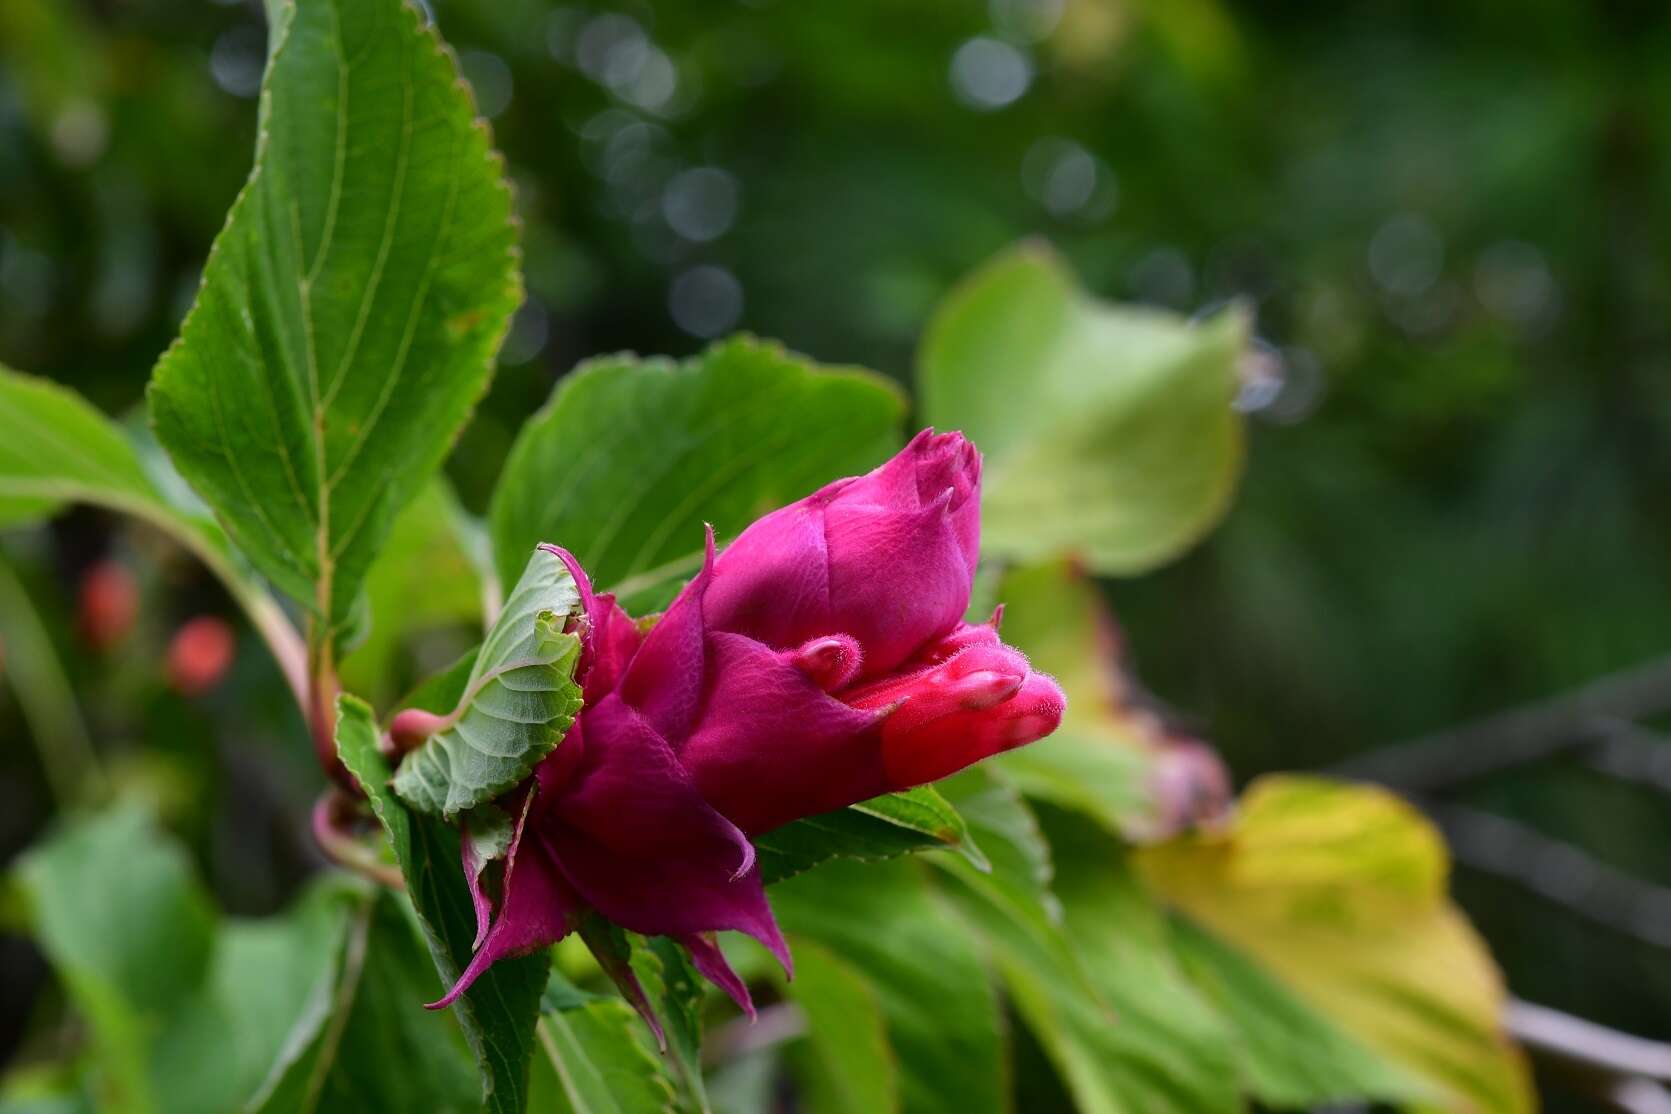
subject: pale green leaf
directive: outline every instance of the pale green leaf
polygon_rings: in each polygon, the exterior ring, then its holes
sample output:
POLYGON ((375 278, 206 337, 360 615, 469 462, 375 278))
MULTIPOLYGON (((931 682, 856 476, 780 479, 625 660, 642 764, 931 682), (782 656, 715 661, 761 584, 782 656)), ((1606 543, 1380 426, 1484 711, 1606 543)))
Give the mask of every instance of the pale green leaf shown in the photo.
POLYGON ((159 1097, 150 1068, 154 1034, 190 1000, 208 971, 214 946, 215 914, 181 847, 158 831, 148 810, 126 805, 95 816, 77 818, 21 858, 15 868, 37 941, 91 1028, 110 1108, 121 1111, 155 1111, 159 1097))
POLYGON ((1158 310, 1104 304, 1083 293, 1064 261, 1043 245, 1027 244, 1003 254, 973 274, 947 298, 929 326, 919 355, 918 374, 924 414, 936 427, 961 429, 985 452, 983 546, 989 556, 1030 561, 1072 553, 1098 573, 1125 574, 1142 572, 1175 557, 1211 529, 1228 505, 1240 467, 1243 429, 1231 406, 1248 331, 1247 315, 1236 309, 1197 325, 1158 310))
MULTIPOLYGON (((471 900, 464 879, 457 831, 440 820, 410 811, 389 787, 390 769, 378 749, 378 730, 370 707, 350 695, 339 699, 336 737, 339 756, 365 792, 389 840, 429 946, 431 957, 440 979, 424 992, 438 997, 442 989, 452 985, 471 957, 476 927, 471 900)), ((534 1028, 550 958, 543 952, 531 956, 503 959, 485 972, 453 1006, 480 1067, 487 1108, 492 1114, 520 1114, 527 1106, 529 1064, 535 1040, 534 1028)))
POLYGON ((168 1114, 221 1114, 253 1104, 275 1078, 285 1074, 297 1053, 297 1034, 312 1034, 333 1016, 338 957, 347 937, 351 904, 362 896, 345 876, 325 875, 294 905, 279 916, 223 922, 203 989, 159 1032, 154 1071, 168 1114))
POLYGON ((176 1114, 222 1114, 242 1107, 295 1059, 294 1033, 318 1031, 332 1017, 335 956, 343 944, 349 900, 358 896, 342 876, 327 876, 284 914, 257 920, 218 920, 180 847, 139 808, 124 806, 74 823, 19 860, 18 879, 39 941, 93 1032, 94 1077, 108 1109, 176 1114))
POLYGON ((1060 728, 1048 737, 995 758, 992 765, 1028 795, 1092 815, 1113 833, 1132 837, 1154 830, 1160 823, 1151 787, 1161 727, 1155 717, 1132 701, 1132 684, 1120 655, 1118 635, 1095 583, 1065 560, 1007 570, 998 585, 997 596, 1004 603, 1003 634, 1005 641, 1025 653, 1034 669, 1054 676, 1068 698, 1060 728))
POLYGON ((580 651, 580 637, 563 629, 580 607, 579 589, 562 560, 547 548, 536 549, 475 659, 462 696, 442 728, 403 761, 393 781, 395 791, 417 809, 449 818, 498 796, 521 782, 558 744, 581 707, 581 692, 573 677, 580 651))
POLYGON ((664 604, 668 586, 694 573, 701 562, 704 523, 711 523, 721 540, 735 535, 756 518, 834 479, 873 468, 897 447, 905 401, 887 381, 864 371, 822 368, 771 344, 744 337, 722 342, 684 363, 622 355, 590 361, 560 381, 550 401, 525 427, 513 447, 493 499, 490 526, 501 574, 508 584, 525 552, 543 540, 572 550, 600 588, 664 604))
POLYGON ((197 300, 176 343, 156 367, 149 398, 158 437, 257 568, 339 630, 396 514, 431 477, 487 383, 494 352, 520 295, 508 186, 452 58, 417 6, 398 0, 295 0, 274 7, 254 168, 211 251, 197 300))

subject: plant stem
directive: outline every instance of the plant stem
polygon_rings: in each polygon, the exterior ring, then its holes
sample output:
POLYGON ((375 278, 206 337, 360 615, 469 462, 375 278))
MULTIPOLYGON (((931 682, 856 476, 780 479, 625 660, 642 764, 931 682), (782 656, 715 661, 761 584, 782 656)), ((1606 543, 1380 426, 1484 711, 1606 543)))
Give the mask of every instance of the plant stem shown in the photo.
POLYGON ((404 879, 397 868, 383 861, 353 834, 352 826, 360 816, 358 801, 338 786, 330 784, 316 801, 311 814, 311 826, 316 841, 324 854, 333 862, 380 885, 398 890, 405 889, 404 879))
POLYGON ((70 685, 48 634, 23 585, 6 562, 0 561, 0 634, 4 639, 4 671, 13 678, 13 687, 38 752, 47 781, 61 806, 73 805, 104 790, 104 777, 70 685))
POLYGON ((341 690, 334 663, 330 626, 316 616, 310 620, 309 633, 307 696, 303 705, 316 755, 321 768, 332 781, 355 796, 360 795, 359 787, 343 765, 337 753, 335 738, 336 703, 341 690))

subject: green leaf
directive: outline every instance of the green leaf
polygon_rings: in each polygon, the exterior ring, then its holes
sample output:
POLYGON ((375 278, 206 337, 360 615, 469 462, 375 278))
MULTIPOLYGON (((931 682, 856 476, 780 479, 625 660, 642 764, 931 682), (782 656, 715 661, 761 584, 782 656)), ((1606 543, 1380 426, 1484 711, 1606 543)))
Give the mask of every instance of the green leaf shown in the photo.
MULTIPOLYGON (((473 908, 463 875, 457 831, 441 821, 409 810, 389 787, 390 769, 377 747, 378 730, 370 707, 356 698, 344 695, 338 702, 337 745, 342 761, 364 790, 387 835, 427 941, 442 986, 451 986, 471 958, 475 931, 473 908)), ((500 961, 481 976, 453 1007, 480 1067, 488 1110, 494 1114, 520 1114, 527 1107, 528 1069, 535 1039, 534 1026, 549 964, 547 952, 500 961)))
POLYGON ((621 355, 589 361, 560 382, 547 405, 524 427, 511 452, 492 502, 490 527, 501 574, 509 583, 523 554, 539 541, 557 542, 572 551, 602 590, 615 590, 627 597, 662 586, 639 599, 665 603, 667 586, 700 567, 705 521, 721 539, 735 535, 761 514, 799 498, 828 481, 873 467, 898 445, 904 401, 897 389, 880 377, 853 369, 822 369, 771 344, 744 337, 721 342, 685 363, 621 355))
POLYGON ((801 1085, 799 1096, 809 1114, 889 1114, 900 1109, 899 1067, 888 1041, 885 1017, 877 991, 858 969, 840 959, 835 953, 811 940, 796 938, 791 941, 795 959, 795 976, 790 995, 807 1017, 808 1038, 790 1049, 790 1065, 801 1085))
MULTIPOLYGON (((1271 1049, 1286 1027, 1295 1027, 1293 1002, 1438 1094, 1445 1109, 1515 1114, 1535 1107, 1525 1064, 1500 1027, 1504 987, 1482 943, 1446 896, 1447 859, 1439 833, 1411 807, 1380 789, 1302 777, 1268 777, 1255 782, 1244 795, 1233 830, 1140 850, 1134 860, 1147 884, 1208 939, 1207 946, 1185 929, 1182 945, 1209 992, 1226 1002, 1228 1019, 1240 1030, 1264 1029, 1262 1041, 1243 1040, 1240 1059, 1253 1084, 1277 1094, 1298 1092, 1309 1081, 1292 1069, 1293 1048, 1271 1049), (1273 984, 1287 991, 1280 999, 1263 993, 1273 984)), ((1356 1081, 1368 1092, 1390 1089, 1390 1072, 1356 1081)), ((1332 1090, 1338 1079, 1324 1078, 1317 1089, 1332 1090)))
MULTIPOLYGON (((1089 1114, 1122 1114, 1133 1109, 1160 1114, 1228 1114, 1242 1109, 1223 1034, 1215 1018, 1185 980, 1170 953, 1163 915, 1111 854, 1095 863, 1100 872, 1089 878, 1076 859, 1056 878, 1054 849, 1031 810, 1014 793, 982 771, 968 771, 947 786, 994 861, 992 874, 978 877, 956 861, 942 861, 949 895, 981 934, 1021 1016, 1057 1068, 1078 1109, 1089 1114)), ((1090 828, 1102 848, 1117 852, 1118 843, 1090 828)))
POLYGON ((313 609, 334 633, 341 628, 397 513, 431 477, 487 384, 492 358, 520 294, 509 190, 453 59, 416 6, 399 0, 296 0, 269 6, 274 18, 254 168, 211 251, 198 296, 177 341, 156 367, 149 398, 157 434, 182 473, 216 512, 237 544, 270 579, 313 609))
POLYGON ((442 728, 402 762, 392 786, 412 807, 451 819, 460 812, 492 800, 521 782, 558 745, 581 707, 582 697, 573 677, 580 651, 580 637, 563 629, 580 607, 579 589, 564 564, 550 549, 536 549, 475 659, 463 694, 442 728))
POLYGON ((143 470, 137 453, 114 423, 67 387, 0 367, 0 526, 49 516, 68 502, 87 502, 136 514, 176 528, 181 527, 143 470))
POLYGON ((533 1070, 530 1109, 558 1114, 672 1114, 676 1109, 676 1089, 664 1062, 650 1042, 647 1029, 624 1000, 579 992, 554 972, 553 989, 546 994, 537 1030, 541 1049, 533 1070))
POLYGON ((349 901, 358 896, 343 875, 328 875, 286 913, 257 920, 218 921, 179 846, 140 808, 125 806, 77 821, 21 859, 17 874, 38 939, 93 1031, 98 1091, 111 1109, 180 1114, 220 1114, 243 1107, 268 1078, 286 1070, 297 1030, 313 1032, 332 1015, 335 959, 345 937, 349 901))
POLYGON ((419 634, 439 628, 470 625, 479 632, 485 592, 479 572, 470 555, 468 533, 472 528, 444 476, 437 476, 397 515, 384 549, 370 568, 364 585, 370 618, 366 637, 344 657, 339 673, 343 688, 366 697, 376 706, 385 706, 400 693, 392 688, 402 653, 419 634))
POLYGON ((925 850, 955 849, 979 869, 985 867, 984 857, 970 836, 963 818, 934 788, 925 786, 873 799, 851 807, 795 821, 755 839, 762 876, 767 885, 795 875, 833 857, 874 861, 925 850))
POLYGON ((138 517, 165 533, 200 557, 248 607, 254 590, 230 555, 219 527, 166 489, 171 476, 165 462, 148 463, 144 446, 137 444, 117 424, 64 385, 0 367, 0 526, 32 521, 55 514, 68 503, 86 503, 138 517))
POLYGON ((1098 573, 1135 574, 1171 560, 1205 534, 1227 509, 1240 467, 1243 430, 1231 407, 1248 330, 1246 314, 1236 309, 1197 325, 1160 311, 1103 304, 1081 291, 1066 264, 1047 247, 1033 242, 1008 251, 970 276, 945 300, 926 332, 917 366, 924 415, 937 427, 962 429, 985 452, 982 545, 989 556, 1029 561, 1073 554, 1098 573))
POLYGON ((11 688, 31 739, 40 757, 41 769, 60 807, 69 807, 100 792, 104 781, 95 749, 69 677, 38 606, 50 601, 36 600, 0 554, 0 643, 6 651, 4 682, 11 688))
POLYGON ((0 367, 0 526, 30 521, 56 513, 67 502, 84 502, 134 516, 161 530, 198 557, 225 585, 273 649, 293 688, 301 689, 299 640, 275 601, 251 578, 243 561, 231 552, 219 527, 171 490, 179 480, 164 463, 147 460, 154 451, 129 439, 117 425, 66 387, 0 367))
POLYGON ((1250 957, 1227 946, 1184 918, 1176 918, 1171 939, 1184 970, 1216 1010, 1231 1037, 1231 1049, 1244 1090, 1263 1104, 1282 1109, 1297 1109, 1364 1100, 1432 1102, 1440 1097, 1408 1072, 1359 1042, 1259 967, 1250 957))
MULTIPOLYGON (((772 901, 780 922, 790 937, 814 940, 862 975, 880 1002, 890 1044, 898 1064, 901 1109, 910 1114, 998 1114, 1006 1109, 1008 1063, 997 998, 985 969, 977 942, 962 920, 936 896, 921 865, 908 861, 864 863, 835 859, 773 888, 772 901)), ((792 998, 797 993, 798 979, 787 987, 792 998)), ((844 1040, 838 1033, 819 1039, 844 1040)))
POLYGON ((464 1114, 480 1110, 480 1092, 466 1051, 448 1015, 421 1010, 419 997, 430 980, 430 963, 402 899, 386 891, 364 897, 355 911, 336 969, 329 1012, 314 1025, 293 1032, 295 1056, 246 1109, 252 1114, 355 1114, 366 1111, 422 1110, 445 1114, 464 1114))
POLYGON ((348 934, 351 903, 364 898, 344 875, 326 875, 292 907, 276 917, 224 922, 204 988, 159 1035, 155 1074, 169 1114, 223 1114, 254 1102, 287 1069, 298 1049, 298 1034, 310 1034, 327 1023, 335 1007, 338 958, 348 934))
POLYGON ((109 1108, 121 1111, 157 1110, 160 1096, 150 1070, 152 1036, 190 1000, 208 971, 214 944, 215 914, 181 847, 159 833, 148 810, 125 805, 95 816, 78 818, 18 860, 15 873, 29 910, 36 940, 91 1027, 109 1108))

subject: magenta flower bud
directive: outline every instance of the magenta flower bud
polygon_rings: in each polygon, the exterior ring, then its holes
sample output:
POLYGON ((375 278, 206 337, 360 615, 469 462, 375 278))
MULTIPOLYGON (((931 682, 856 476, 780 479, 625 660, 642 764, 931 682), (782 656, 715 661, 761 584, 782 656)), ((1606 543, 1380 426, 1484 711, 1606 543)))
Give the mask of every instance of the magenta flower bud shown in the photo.
POLYGON ((888 463, 865 476, 840 480, 750 525, 720 556, 704 610, 711 629, 742 634, 781 650, 839 632, 857 641, 864 651, 863 675, 878 676, 901 664, 924 644, 955 629, 965 613, 978 554, 980 456, 958 432, 937 435, 926 429, 888 463))
POLYGON ((495 959, 556 941, 589 906, 630 931, 672 936, 688 947, 699 970, 750 1010, 747 992, 712 940, 716 931, 737 930, 755 936, 788 967, 788 951, 766 901, 749 838, 794 820, 933 780, 1054 731, 1065 704, 1060 688, 999 639, 995 624, 964 625, 978 549, 980 457, 962 435, 923 432, 889 462, 865 476, 841 480, 755 522, 717 559, 710 530, 706 563, 646 635, 608 596, 595 595, 579 563, 558 549, 581 589, 583 649, 577 675, 586 703, 564 741, 502 805, 522 818, 503 866, 475 861, 466 839, 465 864, 483 931, 475 959, 442 1004, 450 1002, 495 959), (497 911, 478 876, 502 868, 497 911))

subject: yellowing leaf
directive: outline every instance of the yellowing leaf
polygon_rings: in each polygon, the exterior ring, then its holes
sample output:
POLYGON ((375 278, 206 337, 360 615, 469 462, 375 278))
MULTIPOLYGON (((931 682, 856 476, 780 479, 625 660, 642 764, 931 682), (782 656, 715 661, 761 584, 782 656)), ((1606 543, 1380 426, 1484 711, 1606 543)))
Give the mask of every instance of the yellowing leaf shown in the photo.
POLYGON ((1194 924, 1237 952, 1362 1043, 1413 1073, 1435 1091, 1435 1108, 1460 1114, 1509 1114, 1534 1108, 1526 1067, 1501 1030, 1502 982, 1482 942, 1446 895, 1446 852, 1435 830, 1410 806, 1380 789, 1300 777, 1260 779, 1247 792, 1233 830, 1218 836, 1201 836, 1139 851, 1135 860, 1148 884, 1194 924))

